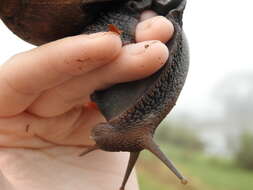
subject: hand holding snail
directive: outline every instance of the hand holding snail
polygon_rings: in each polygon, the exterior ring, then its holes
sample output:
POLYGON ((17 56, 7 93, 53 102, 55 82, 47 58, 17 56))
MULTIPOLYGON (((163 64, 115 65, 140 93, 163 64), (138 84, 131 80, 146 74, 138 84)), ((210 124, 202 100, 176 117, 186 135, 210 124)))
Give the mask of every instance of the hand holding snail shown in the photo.
MULTIPOLYGON (((90 145, 89 131, 96 123, 105 121, 100 113, 95 109, 89 106, 83 107, 87 102, 83 101, 83 97, 89 97, 89 93, 95 89, 103 88, 118 82, 138 79, 148 76, 164 65, 169 53, 162 43, 153 40, 165 41, 171 38, 173 31, 171 23, 163 17, 155 17, 138 25, 136 33, 138 44, 121 47, 122 42, 117 35, 110 33, 103 33, 70 37, 47 44, 29 51, 16 55, 0 67, 1 72, 0 86, 1 90, 0 97, 0 117, 0 143, 1 147, 0 154, 0 168, 2 173, 0 186, 0 190, 10 190, 14 188, 18 190, 42 190, 46 189, 51 190, 73 189, 80 190, 84 188, 91 189, 100 189, 94 184, 102 184, 104 190, 117 189, 121 182, 124 174, 124 169, 127 163, 128 155, 124 153, 107 153, 99 151, 85 157, 78 157, 79 153, 83 151, 83 146, 90 145), (144 52, 146 44, 150 44, 150 51, 144 52), (50 142, 68 147, 57 147, 50 142), (132 65, 128 60, 130 59, 137 60, 132 65), (158 57, 162 58, 162 62, 158 61, 158 57), (88 56, 91 60, 85 60, 88 56), (67 96, 60 96, 67 93, 67 96), (81 65, 82 70, 78 70, 81 65)), ((132 177, 125 189, 138 190, 136 180, 132 177)))

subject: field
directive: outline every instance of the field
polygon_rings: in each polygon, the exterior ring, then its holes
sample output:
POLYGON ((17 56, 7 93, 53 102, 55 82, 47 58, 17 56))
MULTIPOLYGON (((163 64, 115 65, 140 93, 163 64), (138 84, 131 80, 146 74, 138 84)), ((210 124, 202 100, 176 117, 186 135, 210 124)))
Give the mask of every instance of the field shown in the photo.
POLYGON ((189 184, 186 186, 181 185, 179 181, 160 161, 148 152, 143 152, 141 158, 138 163, 137 170, 140 183, 141 190, 253 190, 253 171, 248 170, 239 168, 232 161, 221 158, 207 156, 202 153, 194 152, 190 152, 181 148, 177 148, 170 145, 162 146, 161 147, 163 150, 178 167, 181 172, 189 179, 189 184))

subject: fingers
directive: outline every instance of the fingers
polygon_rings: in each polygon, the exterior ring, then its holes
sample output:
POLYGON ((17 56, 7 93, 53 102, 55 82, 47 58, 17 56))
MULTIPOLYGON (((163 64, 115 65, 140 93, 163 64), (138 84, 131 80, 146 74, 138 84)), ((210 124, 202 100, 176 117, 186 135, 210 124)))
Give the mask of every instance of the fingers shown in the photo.
POLYGON ((9 116, 17 114, 24 110, 39 96, 42 91, 53 87, 76 76, 89 72, 109 62, 115 58, 120 51, 122 45, 119 36, 118 36, 110 32, 105 33, 100 33, 89 35, 81 35, 56 41, 32 50, 15 56, 0 68, 1 75, 0 76, 0 116, 9 116))
MULTIPOLYGON (((165 61, 159 61, 157 59, 151 63, 152 59, 145 61, 145 59, 153 54, 145 55, 141 55, 133 61, 130 55, 131 63, 139 62, 136 64, 123 64, 118 68, 110 69, 112 73, 103 70, 99 71, 107 78, 99 83, 97 79, 101 78, 100 76, 89 78, 89 75, 83 76, 82 74, 92 71, 100 67, 114 59, 119 54, 121 47, 121 42, 118 36, 108 33, 100 33, 91 35, 82 35, 61 40, 54 42, 28 52, 15 56, 0 68, 0 87, 2 90, 0 93, 0 116, 11 116, 19 113, 25 110, 30 104, 35 103, 28 109, 33 113, 43 116, 60 114, 59 110, 63 108, 61 113, 75 106, 80 104, 84 97, 88 97, 92 90, 101 88, 120 82, 125 82, 129 80, 136 80, 147 76, 158 70, 165 61), (67 87, 63 89, 57 87, 53 93, 50 89, 56 86, 60 86, 65 82, 71 80, 73 87, 69 88, 67 87), (82 84, 73 82, 75 77, 82 78, 82 84), (40 96, 43 91, 47 91, 47 96, 42 95, 38 101, 34 101, 40 96), (50 94, 50 100, 57 99, 51 104, 47 101, 50 94), (70 89, 78 89, 71 91, 66 91, 70 89), (82 92, 77 95, 75 92, 82 92), (117 74, 122 74, 119 78, 117 74), (117 77, 113 79, 109 77, 117 77), (139 70, 142 66, 142 71, 139 70)), ((158 16, 144 21, 139 24, 136 31, 136 40, 140 42, 146 40, 159 40, 164 42, 171 38, 173 31, 173 26, 166 18, 158 16)), ((122 53, 121 60, 128 60, 122 53)), ((159 52, 164 55, 169 55, 164 51, 159 52)), ((130 45, 125 48, 131 50, 130 45)), ((156 53, 156 50, 151 51, 156 53)), ((153 16, 149 14, 148 17, 153 16)))
POLYGON ((40 98, 29 107, 29 111, 43 117, 49 117, 64 113, 73 107, 84 104, 85 99, 87 100, 89 96, 93 91, 105 88, 114 84, 119 83, 136 80, 147 77, 161 68, 166 61, 168 57, 169 53, 167 47, 159 41, 148 41, 140 43, 128 45, 123 47, 119 55, 113 62, 91 72, 85 75, 78 77, 67 82, 53 89, 49 90, 43 94, 40 98))
POLYGON ((149 40, 158 40, 164 43, 165 43, 169 40, 170 40, 173 35, 174 29, 173 25, 169 20, 162 16, 157 16, 150 18, 153 15, 151 13, 147 13, 143 19, 144 19, 148 18, 150 19, 148 19, 143 21, 137 25, 136 32, 136 41, 139 42, 149 40))
POLYGON ((109 64, 95 71, 99 76, 103 74, 100 84, 98 88, 100 89, 105 88, 109 85, 119 83, 130 81, 138 80, 139 79, 144 78, 154 73, 162 67, 168 58, 169 54, 168 49, 165 45, 158 41, 147 41, 134 44, 128 45, 123 48, 119 57, 111 64, 109 64))
MULTIPOLYGON (((29 111, 40 116, 53 116, 64 113, 73 107, 83 105, 85 100, 89 100, 89 95, 95 90, 105 88, 114 84, 124 82, 141 79, 155 72, 164 64, 168 57, 168 49, 160 43, 150 47, 148 50, 152 50, 151 53, 141 54, 144 50, 144 46, 149 44, 147 43, 127 46, 123 48, 121 54, 115 62, 85 76, 81 76, 76 79, 74 79, 67 83, 51 90, 49 90, 45 93, 35 102, 29 107, 29 111), (137 52, 134 57, 130 52, 137 52), (156 49, 157 45, 160 47, 156 49)), ((153 17, 155 13, 147 10, 142 16, 143 21, 137 26, 136 35, 137 41, 153 40, 153 39, 165 42, 171 38, 173 34, 173 26, 171 22, 164 17, 159 16, 153 17)))

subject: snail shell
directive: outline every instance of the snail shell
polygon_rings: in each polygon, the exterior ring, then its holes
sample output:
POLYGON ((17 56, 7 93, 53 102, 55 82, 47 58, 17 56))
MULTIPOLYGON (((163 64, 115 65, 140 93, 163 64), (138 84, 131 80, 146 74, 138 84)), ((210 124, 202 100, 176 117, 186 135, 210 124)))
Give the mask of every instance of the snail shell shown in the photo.
POLYGON ((102 4, 113 0, 42 0, 44 1, 36 0, 1 0, 0 9, 0 17, 5 24, 18 36, 24 40, 30 43, 35 45, 39 45, 65 37, 73 35, 80 34, 83 29, 87 24, 91 23, 97 13, 103 8, 102 4))

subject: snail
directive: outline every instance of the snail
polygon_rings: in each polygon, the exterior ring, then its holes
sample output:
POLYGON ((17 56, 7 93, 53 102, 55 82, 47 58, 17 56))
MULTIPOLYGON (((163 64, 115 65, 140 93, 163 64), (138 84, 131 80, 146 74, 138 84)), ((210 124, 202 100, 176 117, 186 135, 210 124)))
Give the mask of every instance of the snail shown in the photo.
POLYGON ((141 12, 148 9, 153 10, 159 14, 165 16, 173 23, 175 32, 172 39, 166 45, 170 52, 170 56, 163 67, 157 72, 149 77, 141 80, 125 83, 115 85, 107 89, 95 92, 91 95, 91 99, 96 103, 99 109, 106 119, 107 123, 99 123, 91 130, 91 138, 97 143, 79 156, 82 156, 94 150, 101 149, 107 151, 123 151, 130 152, 130 158, 123 182, 121 186, 120 190, 124 190, 126 184, 132 170, 142 150, 147 149, 160 159, 181 181, 185 185, 187 182, 186 178, 182 176, 170 160, 166 157, 153 140, 154 133, 160 122, 164 119, 174 106, 183 87, 188 71, 189 59, 187 42, 182 27, 183 12, 186 4, 186 0, 45 0, 41 2, 36 0, 2 0, 0 7, 0 17, 7 26, 17 35, 26 41, 36 45, 40 45, 60 38, 81 33, 90 33, 104 31, 108 30, 108 25, 115 30, 118 28, 123 32, 121 36, 124 44, 135 42, 134 36, 135 28, 140 19, 141 12))

